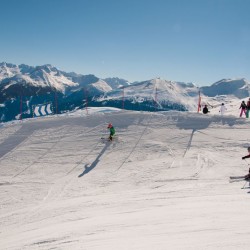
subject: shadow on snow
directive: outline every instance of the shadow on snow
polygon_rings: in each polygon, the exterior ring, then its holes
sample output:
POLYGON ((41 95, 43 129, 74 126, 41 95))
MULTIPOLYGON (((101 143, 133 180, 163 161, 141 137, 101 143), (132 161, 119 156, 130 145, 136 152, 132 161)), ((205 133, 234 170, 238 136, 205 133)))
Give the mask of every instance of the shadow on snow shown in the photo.
POLYGON ((89 167, 89 164, 85 164, 83 173, 82 173, 77 177, 81 177, 85 175, 91 171, 96 167, 99 162, 101 157, 105 152, 110 145, 110 142, 109 142, 105 143, 105 144, 103 148, 97 157, 89 167))

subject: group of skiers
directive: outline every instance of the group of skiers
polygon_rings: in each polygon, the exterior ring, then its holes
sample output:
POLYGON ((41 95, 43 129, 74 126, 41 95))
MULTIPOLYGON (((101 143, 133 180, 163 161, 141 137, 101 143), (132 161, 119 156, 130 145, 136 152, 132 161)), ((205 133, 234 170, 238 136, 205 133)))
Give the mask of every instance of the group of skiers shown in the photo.
MULTIPOLYGON (((240 116, 241 118, 244 112, 246 118, 249 118, 250 108, 250 97, 246 104, 245 101, 242 101, 240 107, 238 108, 242 110, 240 112, 240 116)), ((226 108, 224 103, 222 103, 220 107, 219 111, 221 115, 224 115, 227 109, 228 108, 226 108)), ((207 105, 206 104, 203 108, 203 114, 206 114, 210 112, 207 105)))
MULTIPOLYGON (((250 97, 246 105, 245 101, 242 101, 239 109, 241 109, 240 116, 241 118, 244 112, 246 118, 249 118, 250 108, 250 97)), ((220 107, 219 111, 223 116, 227 109, 225 106, 223 102, 220 107)), ((209 113, 209 111, 207 105, 205 105, 203 109, 203 113, 205 114, 209 113)), ((248 147, 248 155, 247 155, 243 157, 242 156, 242 160, 247 159, 245 158, 250 158, 250 147, 248 147)), ((250 181, 250 169, 249 167, 249 173, 243 177, 245 178, 243 179, 250 181)))
POLYGON ((241 109, 240 116, 241 118, 244 112, 245 115, 247 119, 248 117, 249 119, 250 105, 250 97, 249 100, 248 100, 246 105, 245 101, 242 101, 242 102, 239 109, 241 109))
MULTIPOLYGON (((219 111, 221 115, 225 115, 223 114, 225 113, 227 109, 224 104, 223 102, 220 107, 219 111)), ((203 114, 206 114, 210 112, 208 109, 207 105, 205 105, 203 109, 203 114)))
MULTIPOLYGON (((248 100, 246 105, 245 101, 242 101, 242 102, 239 109, 241 109, 240 116, 241 118, 244 112, 245 115, 247 119, 248 117, 249 119, 250 105, 250 97, 249 100, 248 100)), ((250 147, 247 148, 248 152, 248 155, 247 155, 243 157, 242 156, 242 160, 247 159, 245 158, 250 158, 250 147)), ((250 181, 250 169, 249 167, 249 173, 243 177, 245 178, 243 179, 250 181)))

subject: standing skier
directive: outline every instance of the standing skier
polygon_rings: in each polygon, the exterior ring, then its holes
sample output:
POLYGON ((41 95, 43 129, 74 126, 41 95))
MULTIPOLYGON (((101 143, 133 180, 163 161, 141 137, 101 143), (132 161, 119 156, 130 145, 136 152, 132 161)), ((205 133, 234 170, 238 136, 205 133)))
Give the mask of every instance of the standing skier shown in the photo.
POLYGON ((250 97, 247 103, 247 108, 246 117, 249 118, 250 106, 250 97))
POLYGON ((110 132, 109 140, 112 141, 113 137, 115 134, 115 129, 111 123, 109 123, 107 128, 111 131, 110 132))
POLYGON ((240 117, 242 117, 243 112, 246 116, 246 111, 247 105, 246 107, 245 101, 242 101, 241 105, 239 109, 241 109, 240 117))
POLYGON ((248 174, 244 176, 245 181, 246 180, 250 180, 250 167, 249 170, 248 174))
MULTIPOLYGON (((247 148, 248 152, 248 155, 247 155, 241 158, 243 159, 250 158, 250 147, 247 148)), ((246 175, 244 177, 245 180, 250 180, 250 167, 249 169, 249 173, 246 175)))
POLYGON ((225 103, 222 103, 219 111, 221 114, 221 115, 225 115, 224 114, 227 109, 224 104, 225 103))
POLYGON ((203 114, 208 114, 206 113, 210 112, 207 107, 207 105, 205 105, 203 109, 203 114))

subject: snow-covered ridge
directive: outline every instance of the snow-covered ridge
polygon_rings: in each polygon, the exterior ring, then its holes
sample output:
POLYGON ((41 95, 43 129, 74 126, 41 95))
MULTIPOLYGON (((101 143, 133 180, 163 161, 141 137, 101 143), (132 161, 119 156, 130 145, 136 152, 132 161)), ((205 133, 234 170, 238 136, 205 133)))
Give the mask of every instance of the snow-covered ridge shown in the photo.
POLYGON ((20 68, 16 65, 8 63, 2 62, 4 63, 0 63, 0 81, 6 78, 12 77, 17 74, 18 74, 22 73, 20 72, 20 68))
POLYGON ((104 92, 108 92, 112 90, 111 86, 109 86, 104 80, 100 80, 97 82, 92 84, 92 86, 104 92))
MULTIPOLYGON (((28 86, 43 87, 41 88, 48 87, 63 93, 68 89, 71 89, 75 87, 79 87, 81 83, 76 81, 77 77, 81 77, 82 76, 73 72, 69 73, 64 72, 49 64, 34 67, 23 64, 19 65, 10 64, 6 63, 0 63, 0 84, 8 84, 3 88, 6 89, 13 85, 22 83, 28 86)), ((97 81, 89 83, 92 87, 101 92, 107 92, 113 89, 103 80, 99 79, 97 81)))
MULTIPOLYGON (((134 83, 131 83, 125 80, 116 77, 103 79, 93 76, 92 80, 88 79, 88 81, 82 81, 86 76, 72 72, 68 73, 58 69, 55 67, 49 64, 34 67, 23 64, 19 65, 4 62, 0 64, 0 85, 6 83, 9 85, 18 84, 21 82, 31 86, 51 87, 52 88, 63 93, 68 89, 73 90, 78 87, 86 87, 86 85, 102 93, 110 92, 125 87, 128 92, 135 92, 140 91, 136 94, 145 94, 148 87, 148 94, 152 88, 169 93, 164 98, 170 101, 179 101, 178 96, 180 95, 197 97, 198 89, 193 83, 184 83, 166 80, 158 78, 151 80, 134 83), (140 90, 140 86, 144 85, 143 90, 140 90)), ((239 98, 247 97, 250 93, 250 82, 244 78, 239 78, 235 79, 223 79, 209 86, 200 87, 201 92, 206 96, 227 95, 234 95, 239 98)))
POLYGON ((156 78, 151 80, 147 81, 140 82, 135 84, 129 85, 125 87, 119 91, 115 91, 107 94, 102 100, 121 99, 124 97, 126 99, 134 100, 134 102, 143 102, 147 100, 152 100, 160 106, 162 102, 176 103, 184 106, 188 110, 193 110, 196 108, 197 104, 198 88, 194 85, 187 85, 178 83, 173 81, 168 81, 160 78, 156 78))

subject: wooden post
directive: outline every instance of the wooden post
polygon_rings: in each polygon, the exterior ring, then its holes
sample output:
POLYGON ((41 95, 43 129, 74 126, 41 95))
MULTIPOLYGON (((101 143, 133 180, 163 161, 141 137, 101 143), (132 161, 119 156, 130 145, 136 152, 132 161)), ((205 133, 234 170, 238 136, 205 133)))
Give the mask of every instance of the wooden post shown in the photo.
POLYGON ((20 97, 20 120, 22 120, 22 94, 20 97))
POLYGON ((201 100, 200 91, 199 89, 199 93, 198 106, 197 113, 199 113, 201 109, 201 100))
POLYGON ((155 112, 157 108, 157 88, 155 88, 155 112))
POLYGON ((85 97, 86 105, 85 107, 86 111, 87 116, 88 114, 88 94, 87 89, 83 88, 85 97))
POLYGON ((55 93, 55 102, 56 114, 58 114, 58 99, 56 91, 55 93))
POLYGON ((125 97, 125 92, 124 94, 125 90, 124 85, 123 87, 123 95, 122 104, 122 108, 124 111, 124 107, 125 97))

